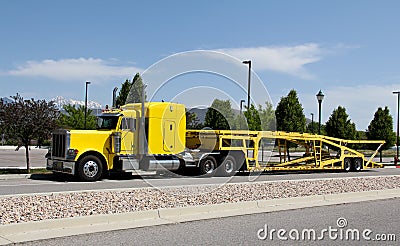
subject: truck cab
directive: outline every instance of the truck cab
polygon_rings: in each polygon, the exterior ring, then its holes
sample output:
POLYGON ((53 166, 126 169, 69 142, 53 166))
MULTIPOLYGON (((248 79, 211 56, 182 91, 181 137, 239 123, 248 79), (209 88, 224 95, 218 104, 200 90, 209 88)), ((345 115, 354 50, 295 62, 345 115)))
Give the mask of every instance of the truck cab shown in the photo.
POLYGON ((177 154, 182 153, 185 148, 186 120, 185 115, 185 106, 181 104, 162 102, 148 102, 143 105, 139 103, 125 105, 117 109, 105 110, 97 118, 97 130, 74 130, 60 129, 52 133, 52 147, 47 156, 47 169, 57 173, 68 173, 76 176, 85 181, 93 181, 97 180, 110 171, 121 172, 139 170, 147 171, 162 170, 178 170, 180 163, 177 154))

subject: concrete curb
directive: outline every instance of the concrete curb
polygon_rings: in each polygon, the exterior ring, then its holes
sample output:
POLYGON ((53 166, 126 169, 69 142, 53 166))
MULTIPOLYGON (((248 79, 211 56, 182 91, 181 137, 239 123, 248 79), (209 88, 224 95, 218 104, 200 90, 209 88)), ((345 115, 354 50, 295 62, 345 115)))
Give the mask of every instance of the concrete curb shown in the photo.
POLYGON ((250 201, 235 203, 230 203, 207 205, 188 207, 168 208, 119 214, 99 215, 32 222, 18 224, 0 225, 0 245, 4 245, 23 242, 70 236, 75 235, 108 231, 177 223, 207 219, 280 211, 294 209, 340 204, 385 199, 400 198, 400 189, 389 189, 387 190, 379 190, 359 192, 322 195, 268 200, 250 201))
MULTIPOLYGON (((26 170, 26 167, 0 167, 0 170, 26 170)), ((46 166, 42 166, 36 167, 37 166, 33 167, 30 167, 31 171, 33 169, 46 169, 46 166)))
POLYGON ((4 175, 0 175, 0 180, 8 180, 25 179, 29 179, 31 178, 31 174, 2 174, 4 175))
MULTIPOLYGON (((25 179, 30 179, 31 177, 31 175, 36 175, 34 174, 1 174, 0 176, 0 180, 8 180, 25 179)), ((26 168, 10 167, 0 167, 0 170, 26 170, 26 168)), ((46 169, 46 167, 31 167, 31 169, 46 169)), ((41 174, 39 173, 38 173, 36 174, 41 174)))

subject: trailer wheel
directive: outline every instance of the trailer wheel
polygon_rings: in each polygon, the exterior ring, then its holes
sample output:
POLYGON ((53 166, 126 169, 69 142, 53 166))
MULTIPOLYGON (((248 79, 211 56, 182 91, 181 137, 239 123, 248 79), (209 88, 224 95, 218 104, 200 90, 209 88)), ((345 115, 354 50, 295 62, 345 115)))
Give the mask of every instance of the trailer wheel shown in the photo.
POLYGON ((231 156, 227 156, 223 161, 222 163, 218 168, 218 172, 219 176, 232 176, 235 174, 236 168, 237 167, 236 160, 235 158, 231 156))
POLYGON ((89 155, 83 158, 82 158, 78 164, 77 171, 79 179, 83 181, 94 181, 98 180, 101 176, 103 171, 103 167, 101 162, 99 158, 95 156, 89 155))
POLYGON ((199 170, 201 175, 211 175, 215 172, 217 164, 216 159, 212 156, 209 155, 201 160, 199 164, 199 170))
POLYGON ((360 158, 354 158, 353 162, 353 166, 352 167, 353 171, 361 171, 363 167, 362 159, 360 158))
POLYGON ((350 158, 346 158, 344 159, 343 170, 347 172, 351 170, 352 165, 351 160, 350 158))

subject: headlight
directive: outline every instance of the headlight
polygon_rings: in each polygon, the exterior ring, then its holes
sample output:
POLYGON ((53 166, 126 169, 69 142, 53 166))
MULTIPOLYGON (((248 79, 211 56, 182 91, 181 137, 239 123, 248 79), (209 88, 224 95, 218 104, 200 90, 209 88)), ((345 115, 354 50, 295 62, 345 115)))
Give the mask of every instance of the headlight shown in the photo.
POLYGON ((68 149, 67 153, 67 157, 65 158, 69 159, 74 160, 77 155, 78 155, 79 151, 76 149, 68 149))

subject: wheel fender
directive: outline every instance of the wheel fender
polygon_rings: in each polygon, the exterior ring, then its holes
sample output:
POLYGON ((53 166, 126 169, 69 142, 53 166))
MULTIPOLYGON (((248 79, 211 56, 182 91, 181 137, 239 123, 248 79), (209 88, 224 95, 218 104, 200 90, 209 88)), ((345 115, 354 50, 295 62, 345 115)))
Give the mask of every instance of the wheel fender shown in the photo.
MULTIPOLYGON (((91 155, 98 157, 102 163, 103 167, 104 172, 105 171, 109 170, 108 166, 107 159, 104 154, 101 153, 95 150, 88 149, 84 151, 80 153, 79 152, 77 156, 75 159, 76 167, 77 167, 79 162, 85 157, 91 155)), ((77 171, 76 169, 75 171, 77 171)))
POLYGON ((203 153, 199 159, 197 163, 197 167, 199 167, 200 162, 205 158, 208 156, 212 155, 213 156, 216 158, 221 153, 203 153))

